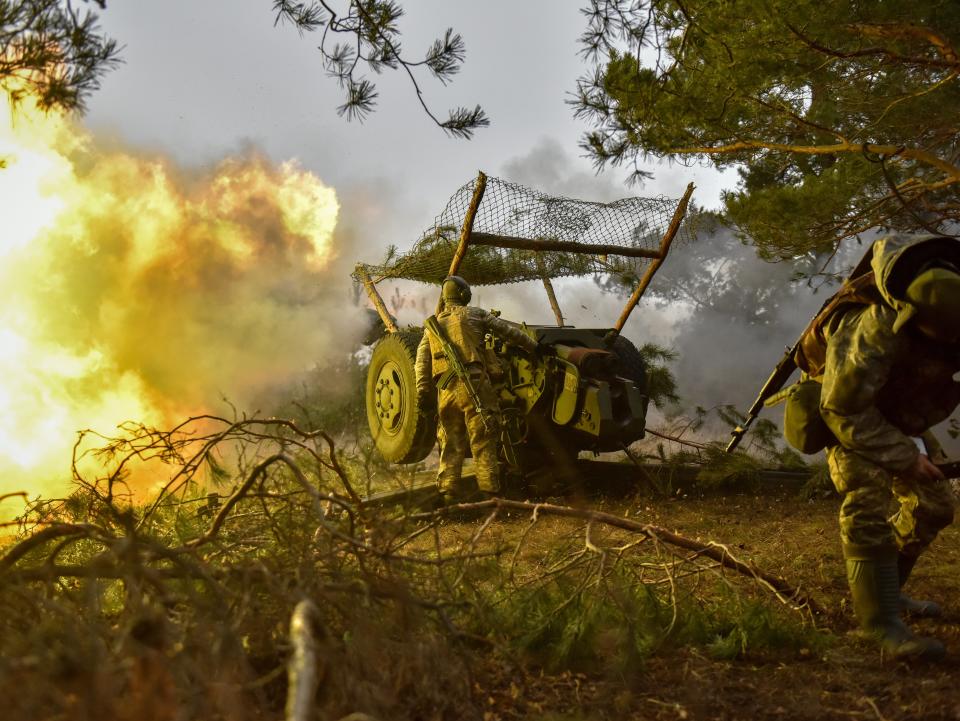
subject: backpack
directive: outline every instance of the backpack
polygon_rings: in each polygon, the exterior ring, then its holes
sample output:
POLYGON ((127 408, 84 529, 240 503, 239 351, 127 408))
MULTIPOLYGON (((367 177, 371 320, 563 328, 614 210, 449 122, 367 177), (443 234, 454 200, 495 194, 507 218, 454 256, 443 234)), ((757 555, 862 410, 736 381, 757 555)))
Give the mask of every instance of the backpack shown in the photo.
POLYGON ((798 368, 809 376, 814 378, 823 375, 826 359, 827 341, 825 335, 825 329, 828 323, 837 313, 846 312, 855 307, 885 302, 877 285, 874 273, 871 271, 846 282, 842 288, 825 302, 820 311, 816 314, 802 334, 795 353, 795 361, 798 368))
POLYGON ((846 312, 856 307, 883 302, 873 272, 867 272, 849 281, 836 293, 828 299, 803 332, 794 352, 796 366, 807 375, 784 393, 784 437, 793 448, 805 454, 816 453, 838 441, 823 419, 820 410, 822 383, 817 378, 823 374, 826 361, 827 340, 825 336, 825 329, 828 323, 836 314, 846 312))

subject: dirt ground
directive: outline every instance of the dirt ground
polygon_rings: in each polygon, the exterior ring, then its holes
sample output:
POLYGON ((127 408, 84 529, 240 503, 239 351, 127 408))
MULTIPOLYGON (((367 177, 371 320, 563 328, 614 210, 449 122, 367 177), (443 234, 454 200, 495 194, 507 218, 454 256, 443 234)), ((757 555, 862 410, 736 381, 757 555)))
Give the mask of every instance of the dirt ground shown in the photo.
MULTIPOLYGON (((855 636, 853 617, 849 609, 837 525, 838 499, 801 500, 796 486, 778 485, 752 493, 715 494, 698 498, 678 496, 667 499, 646 497, 593 499, 590 506, 677 531, 691 537, 722 542, 762 568, 777 573, 809 590, 826 611, 817 623, 829 633, 825 650, 752 654, 734 661, 719 661, 689 647, 658 652, 633 676, 613 679, 585 674, 539 674, 505 667, 495 660, 479 672, 475 688, 478 703, 489 706, 485 719, 532 718, 576 720, 626 718, 703 720, 710 719, 960 719, 960 571, 960 527, 948 528, 918 565, 907 589, 913 596, 941 601, 947 615, 941 620, 915 622, 918 631, 944 640, 949 651, 945 660, 937 665, 906 666, 883 658, 877 648, 855 636)), ((502 521, 506 534, 528 521, 525 516, 502 521)))

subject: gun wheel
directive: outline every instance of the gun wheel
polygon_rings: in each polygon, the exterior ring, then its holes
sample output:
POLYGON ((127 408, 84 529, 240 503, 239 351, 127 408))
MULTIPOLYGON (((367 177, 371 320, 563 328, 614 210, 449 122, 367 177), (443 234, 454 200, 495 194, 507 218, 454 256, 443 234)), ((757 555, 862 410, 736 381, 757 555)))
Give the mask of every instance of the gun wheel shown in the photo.
POLYGON ((640 392, 646 394, 648 381, 646 365, 643 356, 634 344, 628 339, 618 334, 611 349, 619 361, 621 375, 633 381, 640 392))
POLYGON ((365 400, 369 427, 376 447, 386 461, 397 463, 413 463, 421 460, 429 454, 436 442, 437 419, 434 409, 418 410, 415 376, 416 350, 423 332, 419 330, 409 330, 389 334, 380 339, 374 348, 367 376, 365 400))

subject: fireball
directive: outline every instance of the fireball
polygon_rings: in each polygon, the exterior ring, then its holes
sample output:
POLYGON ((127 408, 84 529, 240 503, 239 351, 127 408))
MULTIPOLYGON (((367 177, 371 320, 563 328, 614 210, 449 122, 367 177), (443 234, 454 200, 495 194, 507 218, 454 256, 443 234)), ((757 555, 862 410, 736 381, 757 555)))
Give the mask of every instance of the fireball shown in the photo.
MULTIPOLYGON (((224 396, 239 405, 258 391, 316 363, 334 329, 317 324, 337 285, 328 278, 335 257, 334 235, 339 207, 334 190, 292 161, 276 166, 255 155, 229 159, 203 171, 180 169, 167 159, 102 144, 70 118, 41 112, 28 101, 16 107, 0 106, 0 346, 0 495, 20 491, 52 498, 68 490, 72 449, 80 430, 89 429, 110 437, 127 420, 162 426, 213 408, 224 396)), ((0 514, 11 514, 9 499, 0 514)))

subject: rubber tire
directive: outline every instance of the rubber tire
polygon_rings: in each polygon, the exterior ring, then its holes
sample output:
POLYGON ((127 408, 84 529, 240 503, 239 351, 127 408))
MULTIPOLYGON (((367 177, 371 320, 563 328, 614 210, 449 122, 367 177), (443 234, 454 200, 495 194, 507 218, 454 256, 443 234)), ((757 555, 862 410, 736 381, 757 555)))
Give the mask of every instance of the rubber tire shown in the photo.
POLYGON ((418 409, 415 376, 416 351, 423 333, 422 329, 412 329, 387 334, 377 342, 373 351, 367 375, 365 400, 368 422, 375 446, 383 458, 388 462, 406 464, 421 461, 430 453, 437 441, 437 416, 435 407, 418 409), (389 374, 393 387, 399 389, 400 411, 390 430, 385 428, 377 407, 377 386, 382 374, 389 374))
POLYGON ((613 343, 612 352, 617 356, 619 363, 619 375, 632 380, 641 393, 646 394, 647 390, 647 374, 645 361, 641 353, 631 341, 618 334, 613 343))

